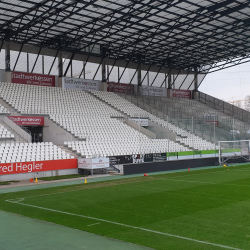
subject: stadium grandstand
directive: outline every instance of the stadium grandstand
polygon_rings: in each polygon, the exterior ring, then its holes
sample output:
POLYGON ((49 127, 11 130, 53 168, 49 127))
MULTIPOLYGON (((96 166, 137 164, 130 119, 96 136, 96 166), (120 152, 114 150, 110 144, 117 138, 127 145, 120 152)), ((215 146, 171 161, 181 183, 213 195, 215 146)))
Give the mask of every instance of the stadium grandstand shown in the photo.
POLYGON ((180 168, 179 160, 186 160, 196 166, 205 166, 217 163, 222 150, 220 141, 235 141, 239 144, 223 144, 226 150, 238 156, 245 155, 247 145, 241 146, 238 141, 250 140, 250 116, 249 112, 201 92, 199 88, 207 74, 250 61, 250 21, 249 0, 237 0, 218 1, 210 0, 196 1, 188 0, 155 1, 147 0, 140 1, 118 0, 113 1, 91 0, 46 0, 0 1, 0 83, 0 180, 16 180, 75 173, 93 173, 95 169, 106 169, 106 171, 127 174, 137 173, 139 164, 142 172, 150 172, 161 170, 168 170, 168 162, 174 162, 176 168, 180 168))
POLYGON ((167 250, 215 250, 222 249, 237 250, 250 249, 249 217, 250 205, 250 112, 200 91, 209 75, 250 61, 250 0, 0 0, 0 250, 51 250, 91 249, 96 250, 167 250))

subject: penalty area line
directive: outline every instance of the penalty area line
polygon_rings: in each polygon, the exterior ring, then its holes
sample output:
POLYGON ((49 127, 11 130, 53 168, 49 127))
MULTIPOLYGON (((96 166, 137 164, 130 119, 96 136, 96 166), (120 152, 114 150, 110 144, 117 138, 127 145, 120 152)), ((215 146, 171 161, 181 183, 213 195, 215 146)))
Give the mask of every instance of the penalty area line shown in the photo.
POLYGON ((162 232, 148 229, 134 226, 129 225, 125 224, 97 218, 89 216, 81 215, 72 213, 43 207, 27 204, 20 202, 23 198, 15 200, 5 200, 8 202, 22 205, 40 209, 54 212, 80 217, 108 223, 116 225, 139 230, 157 234, 176 238, 191 241, 203 244, 210 245, 222 248, 234 250, 243 250, 241 249, 232 247, 224 245, 213 243, 186 237, 181 236, 167 233, 162 232))

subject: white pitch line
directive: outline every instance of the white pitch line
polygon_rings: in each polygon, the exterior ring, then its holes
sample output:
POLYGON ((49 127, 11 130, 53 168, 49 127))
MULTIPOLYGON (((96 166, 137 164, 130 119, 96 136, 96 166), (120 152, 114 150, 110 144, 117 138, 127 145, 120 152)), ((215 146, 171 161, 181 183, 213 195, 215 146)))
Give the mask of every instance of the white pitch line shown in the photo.
POLYGON ((219 183, 207 182, 194 181, 184 180, 179 180, 170 178, 166 178, 163 180, 169 180, 183 182, 199 183, 204 184, 217 184, 219 183))
POLYGON ((148 229, 134 226, 128 225, 121 223, 111 221, 88 216, 71 213, 43 207, 27 204, 19 202, 20 200, 18 199, 17 201, 11 200, 6 200, 7 202, 16 203, 22 205, 45 210, 55 212, 69 215, 74 216, 90 219, 94 220, 108 223, 130 228, 137 229, 144 231, 153 233, 167 236, 181 239, 191 241, 198 243, 210 245, 227 249, 236 250, 244 250, 242 249, 236 248, 224 245, 208 242, 194 239, 177 235, 171 234, 153 230, 148 229))
POLYGON ((86 226, 91 226, 100 224, 100 222, 96 223, 94 223, 86 226))

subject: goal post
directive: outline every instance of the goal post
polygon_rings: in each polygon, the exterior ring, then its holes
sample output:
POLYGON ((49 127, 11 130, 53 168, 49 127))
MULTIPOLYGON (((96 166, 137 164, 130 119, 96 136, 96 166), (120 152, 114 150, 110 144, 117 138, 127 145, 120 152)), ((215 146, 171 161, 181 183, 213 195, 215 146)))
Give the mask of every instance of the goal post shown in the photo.
POLYGON ((225 164, 228 160, 233 158, 235 159, 239 158, 243 158, 247 161, 249 160, 250 144, 250 140, 238 140, 234 141, 219 141, 218 145, 219 149, 219 163, 220 165, 225 164))

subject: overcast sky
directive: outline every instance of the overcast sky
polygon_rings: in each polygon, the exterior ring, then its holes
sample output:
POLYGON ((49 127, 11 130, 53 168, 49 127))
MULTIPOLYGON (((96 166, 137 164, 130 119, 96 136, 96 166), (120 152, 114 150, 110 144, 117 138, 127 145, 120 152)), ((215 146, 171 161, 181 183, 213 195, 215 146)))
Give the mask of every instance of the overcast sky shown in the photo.
POLYGON ((221 99, 224 99, 225 101, 240 100, 244 99, 246 95, 250 95, 250 62, 236 66, 226 69, 209 74, 206 77, 202 83, 199 89, 200 91, 221 99))

